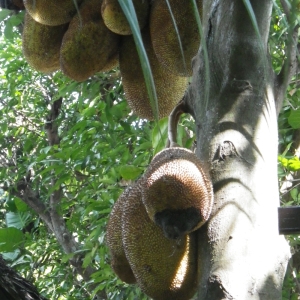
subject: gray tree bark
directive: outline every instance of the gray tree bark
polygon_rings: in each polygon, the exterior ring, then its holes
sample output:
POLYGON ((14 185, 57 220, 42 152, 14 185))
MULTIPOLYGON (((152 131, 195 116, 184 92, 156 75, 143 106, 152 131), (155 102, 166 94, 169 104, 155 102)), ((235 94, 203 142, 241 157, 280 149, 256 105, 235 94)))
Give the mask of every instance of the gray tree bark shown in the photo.
POLYGON ((201 275, 198 299, 214 300, 227 299, 245 300, 249 299, 272 300, 281 299, 282 284, 289 255, 289 248, 283 236, 279 236, 277 209, 279 202, 277 171, 277 118, 274 83, 275 79, 271 65, 267 45, 272 7, 272 0, 250 0, 256 18, 260 36, 256 31, 243 0, 204 0, 203 22, 205 41, 208 51, 208 62, 204 57, 203 46, 193 62, 193 81, 189 90, 189 106, 195 117, 197 137, 197 154, 210 172, 214 188, 215 200, 211 219, 206 226, 199 230, 199 255, 201 275), (206 67, 209 67, 209 78, 205 76, 206 67))

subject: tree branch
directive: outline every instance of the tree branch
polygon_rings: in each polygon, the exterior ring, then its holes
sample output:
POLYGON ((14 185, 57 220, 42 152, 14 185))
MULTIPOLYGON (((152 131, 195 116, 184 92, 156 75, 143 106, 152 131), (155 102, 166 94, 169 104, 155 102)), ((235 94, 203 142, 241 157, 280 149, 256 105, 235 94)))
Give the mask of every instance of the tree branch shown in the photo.
MULTIPOLYGON (((91 280, 91 276, 96 270, 91 267, 83 268, 82 265, 83 256, 75 253, 80 249, 79 245, 75 240, 71 232, 67 228, 65 221, 59 212, 60 205, 63 194, 61 186, 51 194, 49 204, 50 214, 53 231, 59 243, 63 249, 66 254, 74 254, 74 256, 70 259, 70 263, 83 278, 87 282, 91 280)), ((49 146, 59 145, 60 141, 58 130, 58 126, 55 124, 55 120, 59 115, 61 108, 62 102, 62 98, 61 98, 53 102, 49 116, 48 115, 46 126, 45 124, 45 129, 47 133, 49 146)), ((105 291, 101 291, 96 294, 101 299, 107 299, 105 291)), ((53 178, 51 184, 53 188, 56 184, 56 180, 57 179, 53 178)), ((97 287, 96 283, 89 286, 93 289, 97 287)))
POLYGON ((0 255, 0 295, 1 299, 10 300, 48 300, 40 294, 34 285, 26 279, 22 277, 11 268, 12 267, 7 266, 5 260, 0 255))
POLYGON ((168 125, 168 138, 167 147, 178 147, 177 140, 177 128, 180 116, 184 113, 188 113, 188 111, 186 102, 187 92, 172 111, 169 116, 168 125))
POLYGON ((284 12, 288 20, 290 21, 291 13, 291 8, 289 2, 286 0, 280 0, 280 2, 282 6, 284 12))
MULTIPOLYGON (((298 25, 293 28, 290 28, 288 36, 288 41, 286 49, 286 59, 279 74, 275 77, 275 90, 276 110, 278 115, 281 109, 284 99, 287 88, 293 76, 297 73, 298 69, 298 31, 299 27, 298 25)), ((294 23, 295 14, 291 14, 291 9, 286 1, 287 0, 281 0, 281 3, 290 25, 294 23)))
POLYGON ((32 209, 34 210, 45 223, 50 230, 53 231, 53 228, 51 218, 48 210, 46 206, 41 200, 38 194, 35 192, 33 190, 28 183, 24 180, 17 182, 16 188, 11 190, 10 193, 15 196, 21 199, 32 209))

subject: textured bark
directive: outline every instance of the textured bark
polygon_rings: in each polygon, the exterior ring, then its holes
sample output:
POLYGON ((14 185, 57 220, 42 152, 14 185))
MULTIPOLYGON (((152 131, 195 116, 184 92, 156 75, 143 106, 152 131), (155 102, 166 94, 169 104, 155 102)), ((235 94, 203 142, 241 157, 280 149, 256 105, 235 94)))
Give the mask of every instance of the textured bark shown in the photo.
POLYGON ((271 0, 251 0, 261 37, 257 35, 252 22, 242 0, 211 1, 204 2, 203 24, 209 60, 205 61, 202 48, 193 63, 193 80, 189 92, 189 106, 194 112, 197 134, 197 155, 209 169, 214 186, 215 202, 211 219, 199 232, 199 256, 202 275, 198 299, 216 300, 225 299, 245 300, 250 299, 281 299, 281 289, 289 254, 289 249, 283 237, 278 235, 278 223, 277 208, 279 204, 277 173, 277 119, 274 82, 275 77, 271 68, 267 45, 272 4, 271 0), (209 78, 205 78, 205 69, 209 65, 209 78), (207 103, 205 95, 209 95, 207 103))
POLYGON ((48 300, 39 293, 32 283, 23 278, 11 268, 7 266, 1 255, 0 258, 0 299, 5 300, 48 300))

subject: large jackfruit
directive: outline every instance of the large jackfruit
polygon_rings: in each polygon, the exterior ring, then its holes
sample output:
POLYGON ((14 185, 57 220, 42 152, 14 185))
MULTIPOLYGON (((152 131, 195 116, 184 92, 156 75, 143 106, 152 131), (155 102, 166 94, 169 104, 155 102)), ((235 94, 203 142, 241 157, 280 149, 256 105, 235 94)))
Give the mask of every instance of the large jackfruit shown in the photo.
MULTIPOLYGON (((118 1, 119 0, 103 0, 102 7, 101 12, 102 10, 102 15, 105 25, 112 31, 118 34, 123 35, 128 35, 132 34, 130 26, 124 13, 118 1)), ((144 28, 148 21, 149 5, 149 0, 132 0, 139 24, 141 30, 144 28)))
POLYGON ((122 224, 123 231, 122 235, 126 256, 132 269, 140 288, 148 295, 156 300, 188 300, 196 293, 199 277, 197 262, 197 245, 194 233, 183 236, 176 240, 172 240, 165 237, 161 229, 153 222, 149 218, 141 199, 141 193, 137 184, 132 189, 126 201, 124 201, 122 224))
MULTIPOLYGON (((139 58, 134 40, 132 36, 123 36, 120 51, 119 62, 125 96, 132 111, 141 118, 153 120, 154 116, 147 90, 139 58)), ((186 78, 175 75, 169 72, 164 66, 160 64, 155 55, 152 47, 148 28, 142 32, 142 35, 144 46, 148 56, 155 85, 158 103, 159 115, 159 119, 169 115, 176 103, 182 98, 188 83, 186 78)))
POLYGON ((213 202, 213 195, 212 184, 204 170, 201 162, 191 150, 178 147, 166 149, 158 153, 153 159, 143 177, 142 188, 142 193, 143 201, 150 219, 162 228, 166 237, 171 238, 177 238, 198 228, 206 222, 210 215, 213 202))
POLYGON ((86 0, 81 6, 79 12, 72 20, 62 42, 60 62, 61 62, 61 69, 65 75, 77 81, 84 81, 97 72, 105 71, 109 68, 113 67, 117 61, 116 58, 118 52, 119 40, 120 36, 116 35, 107 28, 104 23, 101 14, 101 8, 102 0, 86 0))
POLYGON ((76 14, 78 6, 84 1, 82 0, 24 0, 24 5, 27 11, 32 17, 33 19, 42 24, 46 25, 55 26, 67 23, 69 23, 74 15, 76 14))
MULTIPOLYGON (((191 64, 192 58, 196 55, 200 45, 200 36, 194 12, 192 1, 172 0, 168 0, 169 7, 166 0, 154 0, 152 4, 150 15, 150 30, 153 47, 159 61, 170 71, 177 75, 186 76, 192 76, 192 68, 191 64), (173 25, 175 20, 177 28, 173 25), (181 41, 182 51, 180 46, 181 41), (170 6, 171 12, 169 9, 170 6)), ((202 0, 195 0, 200 13, 202 10, 202 0)))
POLYGON ((111 267, 121 280, 127 283, 131 284, 137 282, 134 276, 128 261, 126 257, 123 245, 122 238, 122 218, 123 208, 125 201, 128 201, 131 193, 132 195, 131 186, 124 191, 115 204, 111 212, 109 220, 107 226, 106 241, 108 246, 110 250, 111 260, 111 267))
POLYGON ((26 12, 22 38, 22 43, 23 53, 25 58, 30 65, 37 70, 46 73, 52 72, 58 70, 60 67, 60 63, 59 59, 60 55, 60 48, 63 37, 68 27, 68 24, 61 25, 57 26, 49 26, 41 24, 37 22, 26 12))

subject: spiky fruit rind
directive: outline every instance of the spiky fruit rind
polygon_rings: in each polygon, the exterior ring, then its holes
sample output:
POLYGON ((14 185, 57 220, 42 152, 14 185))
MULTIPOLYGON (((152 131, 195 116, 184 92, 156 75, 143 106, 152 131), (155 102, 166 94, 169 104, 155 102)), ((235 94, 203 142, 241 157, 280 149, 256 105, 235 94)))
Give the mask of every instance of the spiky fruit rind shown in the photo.
POLYGON ((62 72, 67 76, 77 81, 84 81, 97 72, 106 71, 108 65, 113 67, 115 65, 116 57, 118 51, 119 39, 120 37, 109 30, 107 28, 104 24, 101 14, 101 0, 87 0, 81 5, 79 13, 73 18, 65 35, 62 42, 60 59, 62 72))
POLYGON ((23 54, 28 63, 35 69, 45 73, 49 73, 58 70, 60 67, 59 56, 60 58, 60 48, 63 37, 68 27, 67 24, 56 26, 49 26, 41 24, 37 22, 26 12, 22 38, 22 44, 23 54))
POLYGON ((175 237, 188 233, 195 230, 204 224, 208 219, 211 212, 213 201, 213 191, 211 182, 208 173, 204 171, 203 164, 191 150, 178 147, 164 149, 156 155, 151 162, 143 177, 142 186, 142 199, 150 219, 162 226, 167 236, 169 234, 172 239, 173 232, 175 237), (175 232, 170 227, 170 226, 175 226, 175 232), (164 228, 169 225, 169 228, 164 228))
POLYGON ((154 299, 159 300, 187 300, 191 298, 197 290, 198 278, 199 273, 197 269, 197 252, 196 237, 193 235, 187 235, 177 240, 171 240, 166 238, 160 228, 150 220, 141 199, 141 194, 138 185, 136 185, 124 205, 122 222, 123 240, 126 256, 130 264, 139 286, 145 293, 154 299))
MULTIPOLYGON (((195 16, 194 9, 192 1, 173 0, 169 0, 169 4, 172 12, 172 15, 166 1, 154 0, 152 4, 149 23, 153 47, 158 59, 167 69, 175 74, 183 76, 192 76, 192 67, 191 63, 192 59, 197 53, 200 46, 200 36, 197 23, 195 16), (181 49, 179 39, 181 41, 182 51, 181 49), (174 19, 177 27, 174 26, 174 19)), ((196 0, 199 12, 202 10, 202 0, 196 0)))
POLYGON ((110 251, 111 261, 111 266, 114 271, 121 280, 129 284, 137 282, 127 259, 125 253, 122 240, 122 217, 124 202, 127 201, 130 194, 131 188, 129 188, 123 192, 115 204, 110 214, 110 217, 107 225, 106 238, 106 242, 108 246, 110 251))
POLYGON ((74 1, 76 1, 78 7, 84 0, 28 0, 24 0, 24 5, 27 12, 31 15, 33 19, 42 24, 52 26, 63 25, 61 24, 69 23, 74 15, 76 14, 77 10, 76 6, 74 1))
MULTIPOLYGON (((119 0, 104 0, 102 4, 101 10, 103 19, 105 24, 109 29, 117 34, 124 35, 128 35, 132 34, 132 32, 128 21, 118 1, 119 0)), ((149 7, 149 0, 133 0, 133 3, 137 17, 139 23, 140 29, 143 29, 147 23, 148 19, 149 7)))
MULTIPOLYGON (((152 120, 155 118, 146 86, 145 81, 135 43, 132 36, 123 36, 120 51, 119 62, 125 96, 130 107, 135 114, 141 118, 152 120)), ((157 97, 159 113, 159 119, 169 115, 172 110, 182 97, 184 93, 188 83, 187 79, 170 73, 165 67, 160 64, 155 55, 151 44, 149 30, 145 29, 142 34, 144 44, 150 64, 155 86, 157 97)))

